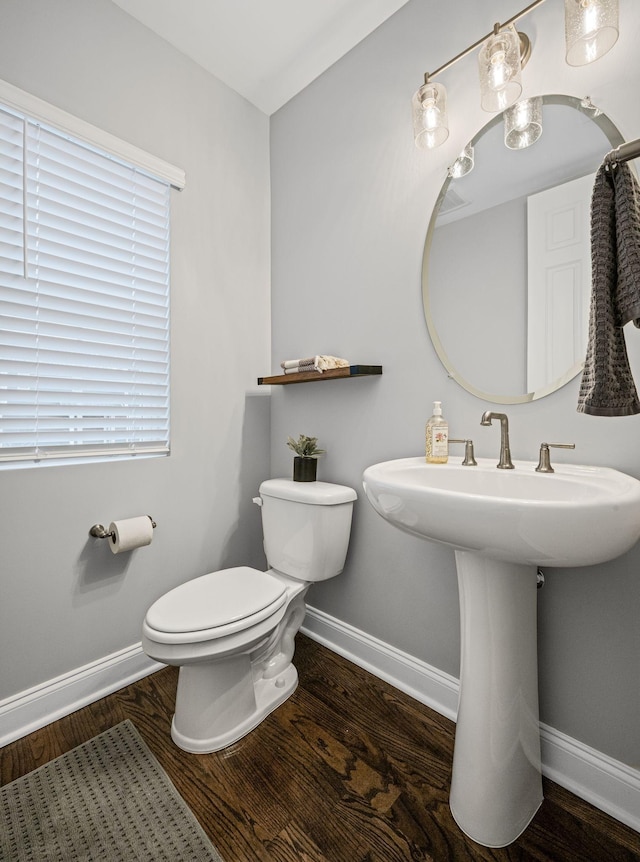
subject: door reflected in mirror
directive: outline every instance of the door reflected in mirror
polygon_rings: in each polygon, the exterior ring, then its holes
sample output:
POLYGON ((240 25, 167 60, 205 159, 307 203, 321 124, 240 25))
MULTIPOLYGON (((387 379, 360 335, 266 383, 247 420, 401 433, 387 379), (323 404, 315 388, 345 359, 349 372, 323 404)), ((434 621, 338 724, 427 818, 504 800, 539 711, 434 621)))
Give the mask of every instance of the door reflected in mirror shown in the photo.
POLYGON ((624 141, 614 124, 588 101, 555 95, 543 96, 543 133, 532 146, 518 150, 505 148, 502 116, 496 116, 473 138, 474 170, 458 178, 447 177, 436 203, 427 234, 423 262, 423 297, 426 321, 435 348, 449 375, 467 390, 485 400, 501 403, 527 402, 551 393, 580 373, 585 357, 591 286, 590 241, 590 201, 595 173, 607 152, 624 141))

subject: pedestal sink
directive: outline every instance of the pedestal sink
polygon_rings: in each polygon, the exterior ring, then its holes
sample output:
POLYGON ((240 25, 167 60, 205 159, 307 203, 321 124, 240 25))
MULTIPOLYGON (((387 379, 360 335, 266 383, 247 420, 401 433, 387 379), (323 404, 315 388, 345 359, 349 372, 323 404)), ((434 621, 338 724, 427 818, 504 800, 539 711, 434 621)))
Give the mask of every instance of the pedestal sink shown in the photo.
POLYGON ((461 630, 460 690, 450 800, 451 811, 461 829, 475 841, 489 847, 503 847, 515 840, 530 822, 542 801, 538 712, 536 612, 536 578, 538 566, 571 567, 602 563, 628 551, 640 537, 640 481, 613 469, 572 465, 556 465, 554 474, 535 473, 536 462, 514 461, 515 470, 496 470, 496 460, 479 458, 476 466, 428 464, 420 457, 388 461, 368 467, 363 474, 364 491, 376 511, 386 520, 403 531, 450 546, 455 552, 460 600, 461 630))

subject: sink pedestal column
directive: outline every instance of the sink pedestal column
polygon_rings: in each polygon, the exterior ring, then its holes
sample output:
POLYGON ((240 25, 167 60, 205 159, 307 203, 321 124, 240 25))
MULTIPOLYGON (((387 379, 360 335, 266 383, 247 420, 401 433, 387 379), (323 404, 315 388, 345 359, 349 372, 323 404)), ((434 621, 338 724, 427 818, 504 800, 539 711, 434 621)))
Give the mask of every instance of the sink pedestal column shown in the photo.
POLYGON ((483 846, 502 847, 514 841, 528 825, 542 802, 542 792, 538 711, 536 566, 497 562, 467 551, 456 551, 461 623, 461 676, 450 801, 453 816, 464 833, 483 846))

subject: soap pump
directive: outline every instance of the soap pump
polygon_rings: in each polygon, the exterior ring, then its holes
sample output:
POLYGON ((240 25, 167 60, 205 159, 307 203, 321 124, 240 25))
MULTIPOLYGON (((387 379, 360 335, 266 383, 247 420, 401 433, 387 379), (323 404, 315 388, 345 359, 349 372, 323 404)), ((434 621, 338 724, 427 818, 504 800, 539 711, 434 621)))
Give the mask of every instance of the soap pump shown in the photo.
POLYGON ((448 424, 442 415, 441 401, 434 401, 433 414, 426 424, 426 461, 429 463, 447 463, 448 459, 448 424))

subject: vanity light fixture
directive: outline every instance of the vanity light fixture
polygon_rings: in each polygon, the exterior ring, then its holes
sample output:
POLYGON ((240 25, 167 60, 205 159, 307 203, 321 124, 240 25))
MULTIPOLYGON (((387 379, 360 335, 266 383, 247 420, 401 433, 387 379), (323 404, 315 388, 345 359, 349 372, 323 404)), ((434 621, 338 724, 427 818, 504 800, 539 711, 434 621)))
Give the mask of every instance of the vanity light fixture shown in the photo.
POLYGON ((428 75, 425 75, 425 83, 414 95, 412 102, 413 111, 414 135, 416 146, 428 149, 435 148, 444 142, 449 136, 448 122, 446 104, 447 96, 445 87, 438 83, 430 83, 428 75))
POLYGON ((579 66, 593 62, 609 51, 617 41, 619 34, 619 0, 565 0, 565 22, 566 62, 572 66, 579 66))
MULTIPOLYGON (((504 111, 519 100, 522 92, 521 71, 528 61, 531 51, 530 41, 526 35, 516 30, 515 23, 546 0, 536 0, 502 24, 496 23, 493 30, 434 71, 424 75, 424 84, 415 92, 412 101, 415 146, 427 149, 436 148, 449 137, 446 88, 434 79, 474 50, 480 48, 478 59, 482 109, 491 112, 504 111)), ((581 65, 598 59, 614 45, 618 37, 618 0, 564 0, 565 10, 566 61, 571 65, 581 65)), ((535 140, 533 127, 529 134, 531 138, 526 144, 527 136, 520 136, 521 141, 514 148, 528 146, 535 140)))
MULTIPOLYGON (((478 58, 482 109, 488 112, 497 112, 505 109, 517 101, 522 92, 521 73, 522 68, 519 35, 513 25, 502 30, 496 23, 493 35, 483 43, 478 58)), ((528 45, 530 40, 525 37, 528 45)))
POLYGON ((459 178, 471 172, 474 166, 474 148, 470 142, 465 147, 456 160, 448 169, 448 176, 452 178, 459 178))
POLYGON ((525 99, 518 102, 504 111, 504 143, 508 149, 523 149, 535 143, 542 133, 542 97, 525 99))

